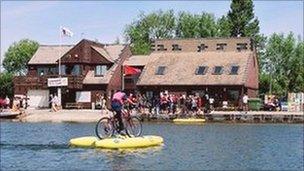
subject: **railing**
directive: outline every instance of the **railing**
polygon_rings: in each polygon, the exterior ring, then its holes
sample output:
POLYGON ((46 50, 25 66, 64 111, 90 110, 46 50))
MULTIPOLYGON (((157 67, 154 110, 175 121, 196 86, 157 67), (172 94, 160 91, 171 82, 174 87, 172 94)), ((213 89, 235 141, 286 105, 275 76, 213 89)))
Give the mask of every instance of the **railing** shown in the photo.
MULTIPOLYGON (((14 77, 14 85, 17 86, 26 86, 40 88, 44 89, 48 88, 47 82, 48 78, 58 78, 58 75, 47 75, 45 76, 18 76, 14 77)), ((68 88, 75 89, 82 89, 84 76, 64 75, 61 77, 67 77, 68 79, 68 88)))

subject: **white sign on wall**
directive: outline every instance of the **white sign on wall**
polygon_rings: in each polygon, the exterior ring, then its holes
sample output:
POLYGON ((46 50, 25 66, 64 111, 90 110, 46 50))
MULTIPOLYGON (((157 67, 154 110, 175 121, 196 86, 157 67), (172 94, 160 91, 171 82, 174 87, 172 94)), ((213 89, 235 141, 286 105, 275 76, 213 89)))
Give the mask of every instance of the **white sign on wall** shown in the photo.
POLYGON ((63 86, 67 86, 68 84, 68 78, 66 77, 64 78, 49 78, 48 81, 48 87, 54 87, 63 86))
POLYGON ((76 102, 91 102, 91 92, 89 91, 77 91, 76 94, 76 102))

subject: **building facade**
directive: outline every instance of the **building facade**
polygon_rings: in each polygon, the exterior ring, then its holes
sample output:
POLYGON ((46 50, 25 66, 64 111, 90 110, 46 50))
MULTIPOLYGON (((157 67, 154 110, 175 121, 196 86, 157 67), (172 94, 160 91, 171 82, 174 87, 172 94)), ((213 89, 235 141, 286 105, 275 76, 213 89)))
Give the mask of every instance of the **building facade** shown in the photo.
MULTIPOLYGON (((200 39, 181 39, 155 40, 152 46, 152 53, 145 56, 133 56, 125 62, 125 65, 137 67, 143 70, 141 75, 133 79, 137 81, 128 86, 148 95, 156 95, 163 91, 179 95, 184 94, 195 94, 203 97, 206 94, 215 99, 215 106, 221 106, 223 101, 227 101, 229 106, 237 107, 241 105, 241 98, 246 92, 249 97, 256 97, 258 93, 258 64, 255 46, 250 38, 204 38, 200 39)), ((131 84, 126 79, 125 84, 131 84)))
POLYGON ((96 103, 97 99, 96 94, 99 93, 109 97, 113 94, 115 90, 121 89, 122 83, 122 72, 121 68, 123 61, 131 55, 131 52, 128 45, 108 45, 84 39, 74 46, 66 45, 59 46, 55 45, 45 46, 41 45, 28 63, 28 72, 26 76, 19 76, 14 78, 14 91, 15 95, 27 95, 29 99, 29 106, 35 108, 49 107, 49 99, 50 95, 58 95, 61 99, 62 107, 67 107, 68 104, 76 103, 81 105, 84 108, 92 108, 92 103, 96 103), (60 64, 60 72, 58 70, 60 64))
POLYGON ((49 46, 40 46, 29 62, 27 76, 14 77, 14 89, 15 95, 26 95, 30 98, 29 103, 30 107, 48 107, 50 94, 61 96, 62 107, 66 107, 69 103, 76 103, 81 104, 86 108, 91 108, 93 103, 97 102, 96 93, 105 94, 109 99, 115 91, 122 88, 129 92, 137 92, 145 94, 148 96, 159 95, 160 92, 167 91, 172 94, 185 95, 195 94, 202 97, 206 95, 215 99, 214 106, 221 106, 223 101, 227 101, 229 106, 237 107, 241 105, 242 96, 247 93, 249 97, 256 97, 258 93, 258 66, 257 55, 254 43, 250 38, 202 38, 200 39, 173 39, 155 40, 151 46, 152 52, 148 55, 132 55, 130 50, 129 45, 108 45, 84 39, 75 45, 49 46), (141 73, 136 75, 124 75, 122 70, 123 66, 129 66, 141 70, 141 73), (61 67, 59 72, 59 62, 61 67))

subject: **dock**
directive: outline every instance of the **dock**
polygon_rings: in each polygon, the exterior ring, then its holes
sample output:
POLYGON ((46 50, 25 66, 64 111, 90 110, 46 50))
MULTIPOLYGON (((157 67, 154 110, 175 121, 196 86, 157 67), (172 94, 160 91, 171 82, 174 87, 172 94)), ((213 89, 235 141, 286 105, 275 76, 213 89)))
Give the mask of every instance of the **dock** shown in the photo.
POLYGON ((208 114, 204 115, 205 119, 207 119, 207 121, 222 121, 243 122, 263 122, 284 123, 282 122, 291 123, 303 123, 304 121, 304 113, 302 112, 297 112, 277 111, 246 111, 248 112, 242 111, 213 111, 208 114))

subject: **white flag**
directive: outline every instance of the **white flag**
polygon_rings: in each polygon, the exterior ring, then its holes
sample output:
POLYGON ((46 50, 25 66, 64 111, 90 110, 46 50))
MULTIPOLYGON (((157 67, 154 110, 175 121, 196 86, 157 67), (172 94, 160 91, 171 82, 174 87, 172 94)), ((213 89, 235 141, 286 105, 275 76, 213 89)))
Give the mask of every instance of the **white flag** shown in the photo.
POLYGON ((72 32, 68 29, 64 27, 61 27, 61 34, 64 36, 72 37, 73 36, 73 32, 72 32))

